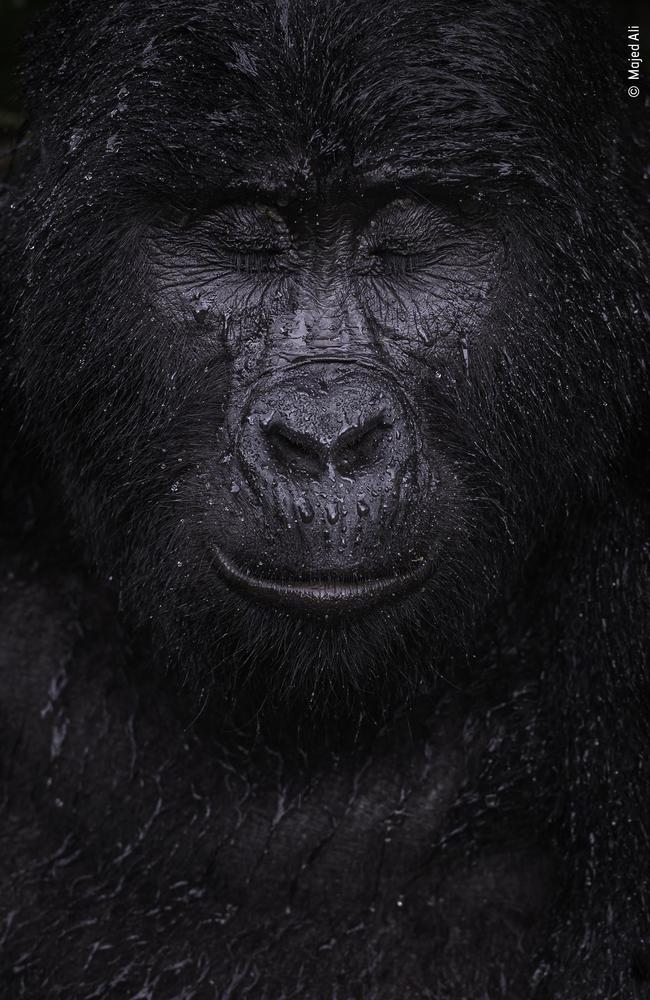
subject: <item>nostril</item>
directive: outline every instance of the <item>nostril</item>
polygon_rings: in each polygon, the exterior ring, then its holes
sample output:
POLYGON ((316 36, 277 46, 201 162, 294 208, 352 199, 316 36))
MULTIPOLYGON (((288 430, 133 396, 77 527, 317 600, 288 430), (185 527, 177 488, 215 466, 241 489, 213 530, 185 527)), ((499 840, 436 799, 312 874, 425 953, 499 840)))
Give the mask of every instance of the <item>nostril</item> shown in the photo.
POLYGON ((327 457, 321 444, 309 436, 283 424, 275 422, 265 429, 266 436, 269 447, 277 462, 287 467, 292 471, 299 471, 314 475, 320 474, 325 467, 327 457))
POLYGON ((333 451, 333 458, 338 471, 350 471, 372 461, 385 438, 387 430, 393 425, 382 412, 358 425, 348 428, 342 432, 333 451))

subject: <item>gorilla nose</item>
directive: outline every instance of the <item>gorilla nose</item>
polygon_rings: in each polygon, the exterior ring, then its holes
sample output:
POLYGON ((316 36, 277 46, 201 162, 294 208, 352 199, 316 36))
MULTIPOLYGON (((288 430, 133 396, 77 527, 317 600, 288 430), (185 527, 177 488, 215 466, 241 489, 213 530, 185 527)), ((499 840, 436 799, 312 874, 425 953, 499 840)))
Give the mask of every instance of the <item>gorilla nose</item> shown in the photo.
POLYGON ((313 479, 336 475, 352 478, 371 473, 380 466, 399 465, 410 449, 404 408, 395 391, 383 381, 365 374, 312 372, 308 374, 303 371, 298 375, 287 376, 263 389, 251 399, 247 422, 247 429, 240 440, 240 456, 249 468, 268 469, 289 479, 309 477, 313 479))

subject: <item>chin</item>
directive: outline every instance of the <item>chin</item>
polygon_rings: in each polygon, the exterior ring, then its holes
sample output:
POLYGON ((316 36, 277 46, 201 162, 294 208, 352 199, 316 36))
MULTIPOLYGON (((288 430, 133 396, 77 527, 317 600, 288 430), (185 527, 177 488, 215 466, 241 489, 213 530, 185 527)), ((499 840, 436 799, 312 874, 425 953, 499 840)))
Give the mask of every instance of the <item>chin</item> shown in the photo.
POLYGON ((457 624, 463 608, 453 607, 454 595, 427 563, 416 572, 379 577, 348 579, 315 573, 310 578, 258 577, 215 558, 208 572, 183 591, 168 592, 153 620, 154 640, 171 672, 192 695, 195 710, 204 715, 243 722, 264 717, 289 728, 340 719, 355 725, 362 716, 379 721, 413 704, 415 699, 444 686, 458 656, 460 635, 457 624))

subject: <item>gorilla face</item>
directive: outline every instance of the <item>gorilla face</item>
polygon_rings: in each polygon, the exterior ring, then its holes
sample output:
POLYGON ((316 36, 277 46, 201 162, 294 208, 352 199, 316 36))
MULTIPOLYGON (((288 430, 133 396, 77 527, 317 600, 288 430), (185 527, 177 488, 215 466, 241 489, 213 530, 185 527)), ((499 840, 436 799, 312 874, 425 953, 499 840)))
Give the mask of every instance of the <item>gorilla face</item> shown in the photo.
POLYGON ((431 399, 459 377, 457 360, 471 328, 478 322, 502 253, 497 234, 459 204, 443 204, 414 191, 408 198, 359 186, 356 195, 292 190, 287 177, 281 199, 266 191, 265 201, 234 201, 221 191, 222 203, 197 217, 185 215, 175 225, 162 223, 151 241, 153 299, 159 320, 209 365, 218 359, 227 370, 227 387, 219 392, 213 444, 197 450, 195 464, 174 483, 175 502, 188 512, 218 575, 245 599, 308 614, 359 615, 421 587, 432 572, 453 527, 452 512, 464 502, 451 450, 417 400, 431 399))
MULTIPOLYGON (((599 243, 599 150, 587 150, 579 177, 558 168, 584 111, 562 98, 568 120, 544 119, 554 103, 528 105, 526 83, 500 62, 500 38, 511 26, 506 9, 489 29, 474 10, 453 18, 429 4, 389 5, 360 21, 356 5, 305 3, 279 13, 272 4, 239 5, 240 29, 218 4, 195 5, 191 19, 167 8, 78 16, 64 63, 52 68, 51 95, 42 119, 43 156, 24 199, 15 205, 17 253, 29 260, 29 282, 15 316, 16 376, 61 485, 73 523, 100 570, 118 585, 124 610, 136 623, 151 627, 165 656, 202 685, 226 675, 225 661, 264 677, 264 687, 371 691, 396 684, 397 663, 407 682, 471 638, 489 601, 515 581, 534 541, 576 494, 597 485, 617 442, 621 397, 602 360, 610 349, 606 300, 593 307, 588 289, 607 255, 599 243), (99 44, 111 79, 82 61, 99 44)), ((548 20, 548 55, 557 58, 564 28, 548 20)))

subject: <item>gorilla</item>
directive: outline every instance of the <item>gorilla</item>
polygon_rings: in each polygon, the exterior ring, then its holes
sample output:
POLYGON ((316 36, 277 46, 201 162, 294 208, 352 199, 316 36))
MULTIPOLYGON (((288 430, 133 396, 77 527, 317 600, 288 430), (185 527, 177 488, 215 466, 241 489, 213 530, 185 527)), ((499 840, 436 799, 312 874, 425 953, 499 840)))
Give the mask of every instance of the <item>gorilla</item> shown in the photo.
POLYGON ((0 681, 3 821, 0 991, 3 997, 150 1000, 424 1000, 627 1000, 650 997, 649 594, 647 213, 642 195, 645 137, 625 80, 626 34, 591 4, 530 0, 245 0, 57 1, 34 27, 24 74, 29 119, 2 194, 2 477, 0 681))

